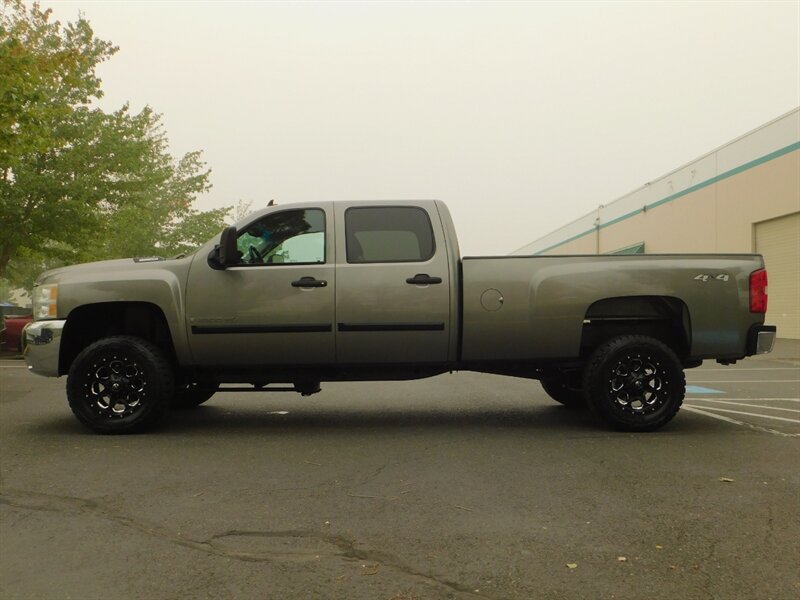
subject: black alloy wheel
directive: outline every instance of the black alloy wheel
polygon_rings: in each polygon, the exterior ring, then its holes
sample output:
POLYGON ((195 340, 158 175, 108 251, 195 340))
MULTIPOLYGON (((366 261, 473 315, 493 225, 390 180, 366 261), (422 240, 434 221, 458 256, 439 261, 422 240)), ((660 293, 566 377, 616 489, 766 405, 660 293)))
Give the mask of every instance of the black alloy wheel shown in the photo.
POLYGON ((665 425, 677 414, 685 394, 685 378, 681 362, 670 348, 655 338, 639 335, 630 335, 611 339, 596 350, 590 360, 585 373, 584 386, 587 402, 594 412, 604 421, 615 428, 628 431, 653 431, 665 425))
POLYGON ((116 336, 102 339, 88 346, 77 356, 70 369, 67 384, 67 394, 70 407, 78 420, 91 429, 100 433, 128 433, 141 430, 151 425, 163 415, 169 406, 173 392, 173 374, 168 362, 160 349, 145 340, 128 336, 116 336))

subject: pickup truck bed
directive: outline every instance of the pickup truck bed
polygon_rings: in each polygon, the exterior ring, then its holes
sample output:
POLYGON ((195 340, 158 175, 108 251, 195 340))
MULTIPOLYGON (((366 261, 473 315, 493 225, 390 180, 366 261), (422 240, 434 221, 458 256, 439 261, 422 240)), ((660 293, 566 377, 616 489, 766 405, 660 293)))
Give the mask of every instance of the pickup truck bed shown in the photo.
POLYGON ((749 303, 749 274, 762 264, 757 255, 600 255, 463 258, 463 337, 461 359, 466 362, 522 360, 541 361, 578 357, 595 336, 592 331, 612 331, 616 322, 625 332, 634 320, 639 334, 661 329, 681 350, 687 360, 738 358, 745 357, 749 327, 760 320, 741 308, 749 303))

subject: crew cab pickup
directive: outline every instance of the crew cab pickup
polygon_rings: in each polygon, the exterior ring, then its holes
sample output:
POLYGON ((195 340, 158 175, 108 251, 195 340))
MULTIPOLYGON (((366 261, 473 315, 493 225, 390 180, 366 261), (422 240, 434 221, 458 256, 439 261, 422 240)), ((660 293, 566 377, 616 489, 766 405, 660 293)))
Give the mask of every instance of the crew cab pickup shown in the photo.
POLYGON ((661 428, 677 414, 685 393, 684 370, 712 358, 724 364, 771 350, 777 329, 764 324, 767 278, 762 257, 755 254, 460 257, 456 232, 447 207, 440 201, 396 202, 322 202, 268 207, 231 226, 190 256, 173 259, 127 259, 72 266, 43 273, 34 287, 34 321, 26 330, 25 358, 31 372, 47 376, 67 375, 67 400, 78 421, 100 433, 124 433, 150 426, 171 407, 196 407, 218 391, 274 390, 277 383, 306 395, 318 392, 322 381, 420 379, 459 369, 538 379, 549 396, 568 406, 587 405, 605 424, 625 430, 646 431, 661 428))

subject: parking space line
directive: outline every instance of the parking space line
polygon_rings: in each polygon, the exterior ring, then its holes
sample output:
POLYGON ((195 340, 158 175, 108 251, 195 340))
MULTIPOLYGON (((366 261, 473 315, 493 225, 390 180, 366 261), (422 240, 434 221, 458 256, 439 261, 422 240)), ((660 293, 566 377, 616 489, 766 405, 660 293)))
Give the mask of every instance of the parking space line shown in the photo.
POLYGON ((772 429, 749 423, 721 415, 709 412, 692 406, 684 405, 683 409, 705 416, 744 427, 757 431, 785 437, 800 437, 800 433, 788 433, 772 429))
POLYGON ((685 390, 687 394, 725 394, 726 392, 719 390, 705 387, 701 386, 689 385, 687 384, 685 390))
POLYGON ((727 372, 742 371, 774 371, 783 370, 800 371, 800 367, 737 367, 733 368, 729 367, 727 368, 703 368, 702 371, 707 372, 723 371, 727 372))
POLYGON ((758 408, 769 410, 785 411, 800 414, 800 409, 785 408, 772 406, 768 406, 757 404, 751 404, 738 401, 722 400, 703 398, 693 398, 692 401, 701 401, 719 404, 725 404, 739 406, 758 408))
POLYGON ((695 384, 696 383, 765 383, 800 383, 800 379, 780 380, 740 380, 731 379, 727 380, 695 380, 687 383, 695 384))
MULTIPOLYGON (((741 415, 762 418, 800 424, 800 419, 792 419, 784 417, 739 411, 714 407, 702 407, 717 412, 721 412, 741 415)), ((693 405, 687 405, 692 408, 701 408, 693 405)))
POLYGON ((753 402, 800 402, 800 398, 779 398, 772 397, 768 398, 727 398, 726 401, 731 401, 742 402, 746 401, 753 402))
POLYGON ((725 392, 723 391, 705 387, 692 385, 686 385, 686 394, 725 394, 725 392))

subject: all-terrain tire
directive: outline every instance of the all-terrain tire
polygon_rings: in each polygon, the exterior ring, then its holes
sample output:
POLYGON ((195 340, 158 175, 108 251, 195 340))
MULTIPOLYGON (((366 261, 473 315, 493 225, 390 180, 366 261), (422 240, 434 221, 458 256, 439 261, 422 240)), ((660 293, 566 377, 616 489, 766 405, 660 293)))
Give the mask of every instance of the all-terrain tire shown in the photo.
POLYGON ((115 336, 102 339, 86 347, 75 359, 69 371, 67 382, 67 395, 70 407, 77 419, 86 426, 96 432, 106 434, 122 434, 140 431, 150 426, 163 416, 170 406, 174 391, 174 375, 170 362, 159 348, 147 341, 133 336, 115 336))
POLYGON ((538 380, 546 393, 554 400, 570 408, 584 408, 586 405, 585 395, 582 388, 576 386, 576 382, 580 386, 580 377, 574 376, 558 371, 545 374, 538 380))
POLYGON ((674 418, 681 406, 685 393, 685 378, 681 362, 669 347, 657 339, 642 335, 627 335, 611 339, 596 349, 590 358, 584 374, 584 391, 588 405, 601 420, 616 429, 628 431, 653 431, 662 427, 674 418))

